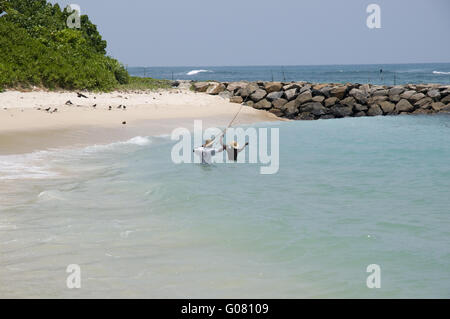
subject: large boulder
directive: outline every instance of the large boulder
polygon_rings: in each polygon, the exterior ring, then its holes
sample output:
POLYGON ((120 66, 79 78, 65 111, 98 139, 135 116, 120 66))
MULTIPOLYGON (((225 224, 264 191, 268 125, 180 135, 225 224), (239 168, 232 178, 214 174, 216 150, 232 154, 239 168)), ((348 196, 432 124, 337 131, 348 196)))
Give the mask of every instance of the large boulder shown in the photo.
POLYGON ((333 87, 330 92, 330 96, 333 97, 337 97, 339 99, 343 99, 345 95, 347 90, 347 86, 336 86, 338 87, 333 87))
POLYGON ((282 117, 284 114, 281 110, 276 108, 273 108, 268 111, 272 113, 278 117, 282 117))
POLYGON ((404 92, 406 90, 402 87, 397 86, 395 87, 391 87, 393 88, 389 89, 389 96, 393 96, 398 95, 398 96, 404 92))
POLYGON ((221 92, 218 95, 223 98, 226 99, 230 99, 232 97, 232 93, 226 90, 221 92))
POLYGON ((325 99, 325 97, 320 95, 316 96, 315 95, 312 99, 313 102, 317 102, 322 103, 325 99))
POLYGON ((400 95, 401 99, 407 99, 407 100, 411 98, 413 95, 417 93, 417 92, 413 90, 410 90, 406 91, 401 94, 400 95))
POLYGON ((354 97, 350 96, 346 98, 341 100, 340 103, 343 105, 353 107, 354 104, 356 104, 356 101, 354 97))
POLYGON ((296 99, 285 104, 283 107, 285 113, 288 117, 292 117, 299 113, 299 105, 296 99))
POLYGON ((369 95, 367 92, 360 89, 353 88, 349 93, 349 95, 355 98, 359 103, 366 104, 369 97, 369 95))
POLYGON ((309 112, 315 115, 316 116, 324 115, 325 114, 327 110, 321 103, 317 102, 310 102, 300 106, 300 111, 303 112, 309 112))
POLYGON ((254 101, 254 102, 258 102, 264 98, 267 94, 265 90, 257 88, 250 96, 250 99, 254 101))
POLYGON ((408 100, 413 103, 414 103, 424 98, 426 96, 422 93, 415 93, 417 94, 413 94, 408 100))
POLYGON ((275 100, 272 103, 273 107, 279 109, 281 109, 288 101, 286 99, 280 98, 275 100))
POLYGON ((334 105, 339 102, 339 99, 335 97, 331 97, 326 99, 325 99, 324 103, 325 107, 330 107, 334 105))
POLYGON ((423 109, 427 109, 431 107, 431 102, 432 104, 433 100, 431 97, 425 97, 415 103, 414 104, 415 107, 418 107, 423 109))
POLYGON ((368 116, 374 116, 383 115, 383 111, 382 110, 378 104, 372 104, 374 105, 370 105, 368 110, 367 113, 368 116))
POLYGON ((353 107, 356 112, 366 111, 368 110, 368 106, 366 104, 362 104, 356 103, 353 107))
POLYGON ((217 82, 215 82, 210 84, 206 91, 206 93, 213 95, 217 95, 218 94, 226 89, 224 84, 217 82))
POLYGON ((401 98, 400 95, 389 95, 389 100, 396 103, 399 101, 400 101, 401 98))
POLYGON ((267 100, 272 101, 277 100, 275 99, 280 99, 284 94, 285 93, 281 91, 277 91, 275 92, 269 93, 266 97, 267 100))
POLYGON ((336 118, 340 118, 345 117, 352 115, 352 107, 346 106, 340 104, 336 104, 330 108, 330 113, 336 117, 336 118))
POLYGON ((448 95, 440 100, 442 101, 440 102, 445 103, 449 103, 450 101, 450 95, 448 95))
POLYGON ((310 84, 306 84, 300 88, 299 93, 299 94, 303 94, 302 93, 307 91, 311 91, 311 86, 310 84))
POLYGON ((440 111, 444 108, 445 108, 446 105, 444 103, 440 102, 435 102, 431 104, 431 108, 435 111, 440 111))
POLYGON ((412 106, 407 99, 402 99, 396 104, 395 109, 398 113, 401 112, 410 112, 414 110, 413 104, 412 106))
POLYGON ((193 85, 195 91, 198 92, 206 92, 209 86, 210 86, 210 82, 195 82, 193 85))
POLYGON ((439 100, 441 96, 440 91, 437 89, 432 89, 434 90, 429 90, 427 93, 428 96, 436 101, 437 100, 439 100))
POLYGON ((241 104, 243 102, 243 98, 240 96, 233 96, 230 98, 230 102, 232 103, 236 103, 241 104))
POLYGON ((290 101, 296 98, 298 89, 295 87, 285 91, 285 95, 286 99, 290 101))
POLYGON ((389 91, 386 89, 380 89, 382 90, 378 90, 372 93, 374 94, 371 95, 376 96, 384 96, 388 95, 389 91))
POLYGON ((332 89, 332 87, 328 86, 326 87, 325 87, 321 89, 320 88, 320 92, 323 93, 321 94, 328 98, 330 97, 330 93, 332 89))
POLYGON ((395 108, 395 104, 392 103, 388 101, 381 101, 383 102, 379 102, 378 104, 382 110, 384 114, 392 114, 395 108))
POLYGON ((248 83, 246 82, 242 82, 243 81, 239 82, 232 82, 228 84, 227 89, 229 91, 234 93, 235 91, 244 87, 248 85, 248 83))
POLYGON ((280 91, 283 87, 282 83, 278 82, 268 82, 266 83, 265 84, 265 89, 267 92, 268 93, 277 92, 275 91, 280 91))
POLYGON ((260 87, 255 83, 250 83, 245 86, 246 87, 241 88, 237 91, 237 95, 242 96, 240 97, 246 98, 248 97, 256 91, 260 87))
POLYGON ((300 94, 296 99, 296 100, 299 104, 303 104, 312 101, 312 96, 311 91, 308 90, 300 94))
POLYGON ((256 103, 255 103, 253 107, 257 109, 270 109, 272 106, 271 102, 270 102, 266 99, 264 99, 260 101, 256 103))

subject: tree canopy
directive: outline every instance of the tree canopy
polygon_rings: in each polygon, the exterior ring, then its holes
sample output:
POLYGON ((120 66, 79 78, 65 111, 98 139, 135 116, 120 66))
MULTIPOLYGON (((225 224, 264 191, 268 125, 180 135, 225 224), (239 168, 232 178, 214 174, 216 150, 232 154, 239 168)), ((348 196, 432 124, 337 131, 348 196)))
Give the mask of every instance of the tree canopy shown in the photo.
POLYGON ((72 29, 67 26, 67 19, 71 14, 66 8, 62 9, 58 4, 53 5, 45 0, 0 0, 0 13, 4 12, 8 13, 0 18, 0 87, 9 87, 35 85, 51 88, 80 89, 93 89, 106 90, 111 89, 120 84, 128 83, 129 79, 128 73, 118 61, 106 55, 107 42, 103 40, 96 27, 86 15, 81 15, 81 29, 72 29))

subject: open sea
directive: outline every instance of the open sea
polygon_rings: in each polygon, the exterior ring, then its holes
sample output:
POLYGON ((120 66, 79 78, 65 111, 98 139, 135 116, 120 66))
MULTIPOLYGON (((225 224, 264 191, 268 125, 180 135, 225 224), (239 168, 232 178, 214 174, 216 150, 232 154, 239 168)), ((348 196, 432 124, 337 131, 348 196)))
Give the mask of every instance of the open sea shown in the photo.
POLYGON ((307 66, 246 66, 192 67, 128 67, 130 75, 151 77, 160 79, 187 80, 201 81, 206 80, 214 80, 227 82, 244 80, 249 81, 281 81, 285 82, 294 81, 323 82, 344 83, 348 82, 357 83, 365 83, 389 85, 412 83, 435 83, 450 84, 450 63, 429 63, 427 64, 389 64, 359 65, 329 65, 307 66))
MULTIPOLYGON (((260 164, 173 164, 170 153, 175 142, 166 136, 140 136, 124 142, 73 149, 52 149, 28 154, 0 156, 0 297, 52 297, 75 298, 109 297, 210 298, 227 297, 276 298, 450 298, 450 115, 415 116, 411 115, 268 123, 258 123, 255 127, 279 128, 280 142, 279 172, 272 175, 260 175, 260 164), (68 289, 66 267, 75 263, 81 267, 81 289, 68 289), (366 284, 370 264, 380 265, 381 288, 369 289, 366 284)), ((433 71, 450 72, 450 65, 434 65, 418 80, 413 73, 392 67, 403 82, 449 82, 449 74, 433 74, 433 71)), ((345 77, 338 78, 339 66, 334 72, 294 78, 298 80, 362 81, 368 72, 347 72, 345 77)), ((200 72, 192 77, 224 80, 242 79, 239 71, 211 68, 212 73, 200 72)), ((167 77, 167 73, 155 70, 148 76, 167 77)), ((261 69, 260 75, 246 75, 259 79, 269 69, 261 69)), ((181 68, 176 78, 188 77, 181 68)))

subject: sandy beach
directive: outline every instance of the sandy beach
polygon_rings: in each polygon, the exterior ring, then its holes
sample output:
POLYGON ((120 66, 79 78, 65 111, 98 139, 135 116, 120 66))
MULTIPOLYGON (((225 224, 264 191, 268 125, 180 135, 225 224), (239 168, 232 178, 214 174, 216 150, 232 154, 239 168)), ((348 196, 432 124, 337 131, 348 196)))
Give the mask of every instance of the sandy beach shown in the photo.
MULTIPOLYGON (((58 92, 36 91, 29 92, 11 91, 0 93, 0 154, 23 153, 53 147, 78 146, 123 140, 138 135, 151 135, 168 134, 176 127, 192 128, 194 119, 202 119, 205 126, 226 126, 242 105, 229 102, 221 97, 193 92, 187 89, 171 89, 169 90, 101 93, 83 93, 87 98, 78 96, 77 92, 58 92)), ((271 113, 244 106, 235 123, 239 124, 280 120, 271 113)))

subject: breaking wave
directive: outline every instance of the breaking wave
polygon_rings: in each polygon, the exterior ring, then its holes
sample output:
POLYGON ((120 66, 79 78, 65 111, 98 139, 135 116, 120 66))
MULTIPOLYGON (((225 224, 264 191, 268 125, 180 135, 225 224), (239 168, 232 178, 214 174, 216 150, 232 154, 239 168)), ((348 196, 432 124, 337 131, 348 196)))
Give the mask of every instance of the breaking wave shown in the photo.
POLYGON ((450 75, 450 72, 436 71, 431 72, 434 74, 445 75, 450 75))
POLYGON ((201 73, 214 72, 210 70, 205 70, 201 69, 203 70, 192 70, 185 74, 190 75, 195 75, 201 73))

